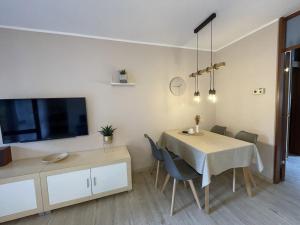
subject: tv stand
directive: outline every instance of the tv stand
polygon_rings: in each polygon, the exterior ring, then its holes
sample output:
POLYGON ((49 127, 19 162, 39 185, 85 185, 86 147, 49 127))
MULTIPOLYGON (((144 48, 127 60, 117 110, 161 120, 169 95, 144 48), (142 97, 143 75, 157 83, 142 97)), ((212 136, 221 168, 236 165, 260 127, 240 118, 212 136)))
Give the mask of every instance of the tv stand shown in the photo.
POLYGON ((79 203, 130 190, 132 189, 131 160, 127 147, 123 146, 121 147, 114 147, 107 149, 99 149, 70 153, 70 156, 66 159, 57 163, 49 164, 43 164, 40 158, 35 158, 12 161, 10 164, 0 168, 0 223, 30 215, 48 213, 52 210, 63 207, 79 203))

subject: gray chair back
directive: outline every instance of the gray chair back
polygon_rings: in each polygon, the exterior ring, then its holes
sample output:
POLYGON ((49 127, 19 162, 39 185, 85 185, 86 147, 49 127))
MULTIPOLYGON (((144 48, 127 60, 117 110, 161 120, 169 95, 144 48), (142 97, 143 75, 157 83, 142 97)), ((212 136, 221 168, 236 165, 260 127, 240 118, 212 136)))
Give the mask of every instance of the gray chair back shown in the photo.
POLYGON ((235 137, 237 139, 241 140, 255 144, 257 144, 258 135, 256 134, 244 131, 241 131, 237 133, 235 137))
POLYGON ((225 135, 226 134, 226 130, 227 128, 222 126, 216 125, 211 128, 211 132, 216 133, 221 135, 225 135))
POLYGON ((150 136, 146 134, 144 134, 144 137, 147 138, 150 144, 153 157, 157 160, 162 161, 163 161, 163 156, 161 151, 157 146, 150 136))
POLYGON ((162 154, 164 159, 165 167, 170 176, 173 177, 178 180, 182 180, 183 178, 183 177, 176 165, 174 161, 169 152, 165 149, 161 149, 162 154))

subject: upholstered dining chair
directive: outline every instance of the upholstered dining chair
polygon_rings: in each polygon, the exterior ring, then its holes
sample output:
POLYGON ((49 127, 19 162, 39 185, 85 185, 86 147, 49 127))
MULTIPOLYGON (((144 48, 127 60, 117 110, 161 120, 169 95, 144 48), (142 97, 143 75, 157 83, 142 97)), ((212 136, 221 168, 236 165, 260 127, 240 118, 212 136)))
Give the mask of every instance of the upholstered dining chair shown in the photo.
POLYGON ((222 126, 216 125, 212 127, 210 131, 214 133, 220 134, 221 135, 225 135, 226 134, 226 130, 227 128, 222 126))
POLYGON ((171 217, 173 214, 175 195, 176 189, 176 185, 177 181, 184 181, 182 182, 188 181, 189 184, 198 207, 201 208, 199 199, 194 185, 193 180, 200 177, 203 176, 199 174, 190 166, 182 159, 180 159, 174 160, 166 149, 162 149, 162 154, 164 159, 165 167, 168 173, 166 177, 162 188, 162 192, 163 192, 166 186, 169 181, 170 177, 174 178, 173 184, 173 188, 170 213, 171 217))
MULTIPOLYGON (((236 134, 235 138, 246 142, 252 143, 256 145, 257 143, 258 135, 256 134, 244 131, 241 131, 236 134)), ((236 170, 234 167, 233 172, 233 192, 235 192, 236 180, 236 170)), ((253 186, 255 187, 256 185, 253 177, 251 173, 248 173, 248 175, 253 186)))
MULTIPOLYGON (((158 185, 158 181, 160 166, 161 162, 165 161, 164 160, 162 153, 159 147, 158 146, 149 135, 145 134, 144 133, 144 137, 147 138, 150 144, 153 157, 154 157, 154 163, 152 172, 155 166, 155 163, 157 163, 156 168, 155 187, 156 189, 158 185)), ((179 157, 175 155, 176 154, 170 152, 171 156, 176 159, 179 158, 179 157)))

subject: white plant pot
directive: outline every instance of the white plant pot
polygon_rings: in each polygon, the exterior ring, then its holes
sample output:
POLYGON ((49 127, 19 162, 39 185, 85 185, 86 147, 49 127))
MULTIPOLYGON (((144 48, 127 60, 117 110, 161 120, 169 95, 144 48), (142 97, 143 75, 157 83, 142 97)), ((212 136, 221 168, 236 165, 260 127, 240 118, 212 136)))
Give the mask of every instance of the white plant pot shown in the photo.
POLYGON ((121 74, 120 73, 119 78, 120 83, 127 83, 128 82, 127 79, 127 74, 121 74))
POLYGON ((196 125, 195 130, 196 133, 199 133, 199 125, 196 125))

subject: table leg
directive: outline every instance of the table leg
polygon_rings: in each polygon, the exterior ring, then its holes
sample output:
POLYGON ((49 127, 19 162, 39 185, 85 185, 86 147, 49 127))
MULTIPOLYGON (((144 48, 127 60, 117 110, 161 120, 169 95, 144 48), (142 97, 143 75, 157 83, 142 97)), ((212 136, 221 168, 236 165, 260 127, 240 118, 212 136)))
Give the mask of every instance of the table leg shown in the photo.
POLYGON ((156 160, 154 158, 153 163, 150 173, 152 175, 155 169, 156 160))
POLYGON ((208 215, 210 213, 209 210, 210 212, 209 199, 209 186, 208 184, 205 188, 205 211, 208 215))
POLYGON ((243 170, 244 177, 245 183, 246 188, 248 196, 251 197, 252 197, 252 190, 249 177, 248 168, 249 167, 244 167, 243 170))
POLYGON ((183 181, 185 189, 186 187, 187 189, 187 185, 186 181, 183 181))
POLYGON ((253 176, 250 168, 248 167, 247 169, 250 181, 253 187, 256 188, 256 184, 253 176))

